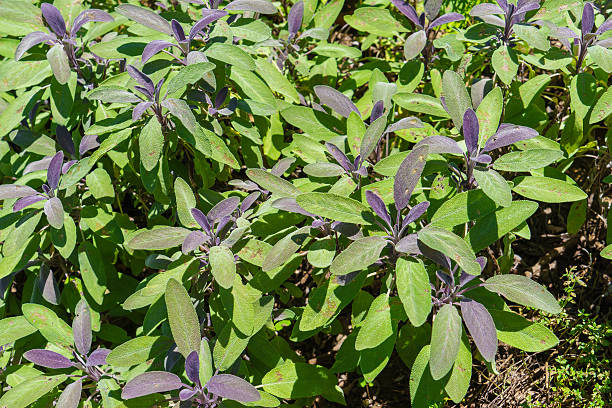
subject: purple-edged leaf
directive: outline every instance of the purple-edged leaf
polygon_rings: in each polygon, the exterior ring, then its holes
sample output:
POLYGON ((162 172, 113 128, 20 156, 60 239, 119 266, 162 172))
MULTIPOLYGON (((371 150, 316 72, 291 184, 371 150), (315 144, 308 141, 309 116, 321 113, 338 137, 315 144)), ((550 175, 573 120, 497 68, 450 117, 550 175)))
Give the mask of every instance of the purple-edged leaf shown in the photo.
POLYGON ((433 28, 453 22, 460 21, 464 20, 464 16, 458 13, 452 12, 453 13, 448 13, 441 16, 437 18, 429 25, 429 29, 433 28))
POLYGON ((86 356, 90 351, 92 340, 92 330, 90 310, 87 302, 82 298, 77 304, 75 310, 76 315, 73 320, 72 327, 74 342, 78 352, 86 356))
POLYGON ((462 129, 467 149, 470 156, 474 156, 476 152, 478 147, 479 125, 478 119, 475 112, 471 108, 466 110, 463 117, 463 127, 462 129))
POLYGON ((301 27, 304 11, 304 5, 303 0, 300 0, 292 6, 288 16, 288 22, 289 38, 293 38, 297 33, 301 27))
POLYGON ((133 5, 129 4, 120 4, 115 10, 124 16, 147 27, 172 36, 172 31, 170 25, 167 20, 151 10, 133 5))
POLYGON ((186 41, 186 37, 183 29, 181 25, 177 20, 173 19, 171 21, 171 28, 173 32, 173 34, 176 40, 180 42, 186 41))
POLYGON ((208 233, 212 232, 211 231, 211 223, 209 219, 198 209, 196 208, 191 208, 191 213, 196 222, 199 224, 201 228, 205 230, 208 233))
POLYGON ((391 227, 392 225, 389 213, 385 204, 381 197, 377 194, 370 190, 366 190, 366 200, 370 206, 378 216, 382 219, 391 227))
POLYGON ((406 207, 408 204, 413 191, 420 179, 421 174, 423 170, 429 150, 427 145, 416 147, 411 152, 403 161, 400 165, 396 174, 394 182, 394 197, 396 209, 399 211, 406 207))
POLYGON ((144 101, 139 103, 134 107, 132 114, 132 121, 138 121, 142 116, 148 108, 149 109, 154 103, 155 102, 144 101))
POLYGON ((52 158, 49 165, 47 172, 47 183, 52 190, 56 190, 59 184, 59 180, 61 173, 61 169, 63 162, 64 155, 62 151, 58 151, 52 158))
POLYGON ((199 384, 199 366, 200 364, 198 352, 194 350, 186 357, 185 364, 185 371, 188 378, 195 384, 199 384))
POLYGON ((0 200, 25 197, 32 196, 38 194, 38 192, 32 188, 28 186, 24 185, 8 184, 0 185, 0 200))
POLYGON ((348 172, 352 171, 354 170, 354 166, 342 151, 335 145, 329 142, 326 142, 325 145, 328 151, 341 166, 348 172))
POLYGON ((43 299, 52 304, 57 305, 59 304, 60 293, 53 273, 47 265, 43 264, 40 268, 38 279, 38 284, 40 292, 41 291, 43 299))
POLYGON ((391 0, 392 3, 397 7, 399 11, 407 17, 413 23, 420 28, 423 28, 422 24, 420 23, 419 18, 413 6, 406 0, 391 0))
POLYGON ((23 356, 29 361, 37 365, 49 368, 58 369, 71 367, 73 364, 69 359, 62 355, 58 353, 49 350, 41 349, 33 349, 25 352, 23 356))
POLYGON ((108 13, 102 10, 96 9, 89 9, 80 13, 76 18, 73 23, 71 30, 71 36, 74 37, 83 25, 89 22, 107 22, 114 21, 114 18, 108 13))
POLYGON ((359 150, 360 160, 356 161, 355 167, 360 167, 360 164, 364 162, 376 148, 381 138, 386 127, 387 121, 387 117, 383 115, 374 121, 368 126, 361 142, 360 148, 359 150))
POLYGON ((421 254, 418 244, 418 238, 416 233, 410 234, 402 238, 395 246, 395 250, 402 253, 411 254, 421 254))
POLYGON ((409 211, 407 215, 404 219, 402 223, 402 229, 409 225, 411 223, 415 221, 423 215, 428 208, 430 204, 427 200, 416 205, 409 211))
POLYGON ((60 44, 55 44, 47 51, 46 56, 55 78, 59 84, 63 85, 67 83, 70 77, 71 73, 70 63, 67 55, 62 45, 60 44))
POLYGON ((592 32, 594 24, 594 10, 592 5, 590 2, 586 2, 583 9, 581 25, 581 31, 583 38, 587 34, 592 32))
POLYGON ((21 41, 17 47, 14 56, 15 60, 20 60, 23 55, 31 48, 43 42, 56 40, 55 37, 46 33, 37 31, 27 34, 21 41))
POLYGON ((29 196, 23 197, 19 199, 14 203, 13 208, 13 212, 17 212, 37 202, 44 200, 48 199, 47 198, 41 195, 31 195, 33 196, 29 196))
POLYGON ((135 377, 124 386, 121 395, 122 399, 130 399, 155 393, 162 393, 178 389, 182 387, 182 383, 179 377, 172 373, 161 371, 152 371, 150 372, 146 372, 135 377))
POLYGON ((319 99, 321 104, 328 106, 335 112, 346 118, 350 115, 351 112, 356 112, 359 116, 361 115, 358 109, 352 101, 345 95, 333 88, 325 85, 318 85, 314 87, 315 93, 319 99))
POLYGON ((272 207, 289 212, 300 214, 310 217, 314 218, 315 215, 305 210, 297 203, 295 198, 291 197, 287 197, 285 198, 281 198, 276 200, 272 203, 272 207))
POLYGON ((195 37, 197 35, 210 24, 215 21, 223 17, 229 13, 223 10, 206 10, 205 14, 203 9, 203 18, 194 24, 190 31, 189 37, 189 41, 192 41, 195 37))
POLYGON ((488 139, 482 151, 485 152, 491 151, 523 140, 527 140, 538 136, 538 132, 532 128, 511 124, 502 124, 496 133, 488 139))
POLYGON ((295 158, 291 157, 287 157, 280 160, 274 165, 270 171, 273 175, 280 177, 286 172, 295 161, 295 158))
POLYGON ((411 60, 419 55, 427 44, 427 36, 425 30, 420 30, 407 37, 407 38, 404 44, 404 58, 407 60, 411 60))
POLYGON ((205 235, 200 231, 193 231, 188 234, 183 242, 181 249, 184 254, 188 254, 200 247, 207 239, 205 235))
POLYGON ((167 48, 175 47, 176 45, 170 42, 162 40, 153 40, 145 46, 144 50, 143 50, 141 59, 143 64, 145 63, 152 57, 163 50, 167 48))
POLYGON ((205 387, 211 393, 218 396, 240 402, 254 402, 260 400, 261 398, 259 393, 255 387, 241 378, 230 374, 217 374, 210 378, 205 387))
POLYGON ((127 65, 127 71, 130 76, 146 90, 148 95, 152 96, 155 92, 155 87, 152 80, 145 74, 132 65, 127 65))
POLYGON ((79 145, 79 154, 82 156, 87 152, 91 150, 100 146, 100 144, 97 139, 97 135, 85 135, 81 140, 80 144, 79 145))
POLYGON ((182 401, 186 401, 190 399, 199 392, 197 391, 199 390, 195 389, 184 388, 180 390, 179 395, 179 399, 182 401))
POLYGON ((612 29, 612 19, 609 19, 603 23, 596 31, 595 35, 600 35, 612 29))
POLYGON ((58 229, 62 229, 64 222, 64 213, 63 206, 60 200, 56 197, 53 197, 45 202, 44 208, 44 212, 51 227, 58 229))
POLYGON ((78 378, 78 380, 66 386, 64 390, 60 396, 54 408, 77 408, 80 402, 82 389, 82 380, 78 378))
POLYGON ((380 100, 379 101, 375 103, 372 109, 370 116, 370 121, 372 122, 381 117, 384 111, 384 101, 380 100))
POLYGON ((257 13, 266 14, 275 14, 277 11, 276 7, 268 0, 235 0, 226 5, 224 10, 250 11, 257 13))
POLYGON ((98 348, 91 353, 88 358, 86 362, 87 366, 98 366, 107 365, 107 356, 110 354, 111 350, 106 349, 102 348, 98 348))
POLYGON ((490 314, 484 306, 480 303, 470 299, 463 298, 460 303, 463 320, 479 351, 485 360, 490 362, 494 361, 495 356, 497 352, 497 335, 494 322, 490 314))
POLYGON ((445 136, 431 136, 425 138, 419 142, 415 146, 415 148, 420 146, 427 145, 429 149, 429 153, 434 154, 448 153, 451 154, 462 154, 463 152, 461 148, 457 143, 457 142, 450 138, 445 136))
POLYGON ((64 19, 60 12, 56 7, 49 3, 42 3, 41 8, 42 14, 46 22, 54 33, 59 37, 62 38, 66 35, 66 27, 64 19))
POLYGON ((215 221, 224 217, 231 215, 238 207, 240 203, 240 199, 234 196, 223 200, 218 203, 208 212, 207 217, 210 220, 215 221))
POLYGON ((75 155, 75 148, 71 133, 69 132, 67 128, 59 124, 56 128, 56 134, 59 145, 71 155, 75 155))

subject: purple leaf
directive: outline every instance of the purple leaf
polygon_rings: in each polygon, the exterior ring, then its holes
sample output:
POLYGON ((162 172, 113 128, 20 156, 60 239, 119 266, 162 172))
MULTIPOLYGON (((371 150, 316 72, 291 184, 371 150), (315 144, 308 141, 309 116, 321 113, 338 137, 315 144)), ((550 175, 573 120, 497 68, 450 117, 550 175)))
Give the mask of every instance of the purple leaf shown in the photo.
POLYGON ((477 277, 476 275, 472 275, 465 272, 466 271, 461 271, 459 286, 462 287, 477 277))
POLYGON ((488 164, 492 162, 492 158, 490 155, 486 154, 480 154, 473 160, 478 163, 488 164))
POLYGON ((404 15, 417 26, 420 28, 424 28, 420 22, 416 11, 412 5, 406 0, 390 0, 398 9, 404 15))
POLYGON ((142 116, 145 112, 148 109, 155 103, 153 102, 148 101, 144 101, 139 103, 134 107, 132 115, 132 121, 138 121, 142 116))
POLYGON ((187 235, 183 242, 181 250, 184 254, 188 254, 201 246, 207 239, 205 235, 200 231, 193 231, 187 235))
POLYGON ((528 127, 510 124, 502 124, 496 133, 488 139, 482 151, 485 152, 491 151, 523 140, 527 140, 538 136, 538 131, 528 127))
POLYGON ((478 119, 475 112, 470 108, 464 113, 463 120, 463 129, 462 129, 467 149, 470 156, 474 156, 477 151, 478 147, 479 125, 478 119))
POLYGON ((228 87, 223 87, 217 94, 215 98, 214 108, 219 109, 221 107, 225 100, 229 92, 228 87))
POLYGON ((603 23, 597 30, 595 34, 598 35, 600 35, 612 29, 612 19, 609 19, 603 23))
POLYGON ((248 195, 242 202, 240 206, 240 212, 243 213, 249 209, 251 208, 251 207, 259 197, 261 195, 260 192, 253 192, 248 195))
POLYGON ((223 17, 228 14, 227 11, 207 9, 206 12, 203 9, 203 18, 194 24, 190 31, 189 38, 190 42, 207 26, 211 23, 223 17))
POLYGON ((155 88, 152 80, 145 74, 133 66, 128 64, 127 69, 128 74, 142 86, 148 93, 148 95, 151 95, 151 100, 153 95, 155 92, 155 88))
POLYGON ((196 389, 183 388, 179 393, 179 399, 182 401, 186 401, 190 399, 195 395, 197 394, 198 390, 196 389))
POLYGON ((143 87, 139 86, 134 86, 134 90, 135 89, 141 93, 150 101, 154 100, 154 94, 149 92, 149 90, 143 87))
POLYGON ((454 282, 453 277, 446 273, 440 270, 436 271, 436 275, 440 281, 444 282, 447 286, 453 287, 454 286, 454 282))
POLYGON ((44 299, 51 304, 58 305, 60 296, 59 290, 53 274, 52 272, 46 264, 42 264, 40 268, 38 279, 38 285, 44 299))
POLYGON ((431 20, 435 18, 439 13, 442 5, 442 0, 426 0, 424 5, 425 11, 426 14, 429 20, 431 20))
POLYGON ((522 15, 523 17, 520 19, 524 18, 524 15, 524 14, 530 11, 539 9, 540 7, 539 1, 530 1, 523 4, 522 5, 520 1, 519 6, 515 13, 518 15, 522 15))
POLYGON ((25 352, 23 356, 29 361, 37 365, 49 368, 58 369, 67 368, 72 367, 73 363, 69 359, 62 355, 58 353, 49 350, 41 349, 33 349, 25 352))
POLYGON ((86 364, 88 366, 98 366, 107 365, 106 357, 109 355, 111 351, 107 349, 103 348, 98 348, 91 353, 87 359, 86 364))
POLYGON ((426 145, 429 149, 429 153, 436 154, 444 153, 457 154, 462 154, 463 152, 460 146, 452 139, 448 137, 444 136, 431 136, 425 138, 416 144, 414 148, 426 145))
POLYGON ((123 388, 121 395, 122 399, 130 399, 155 393, 161 393, 178 389, 182 387, 182 383, 179 377, 174 374, 162 371, 153 371, 149 372, 146 372, 137 376, 128 382, 123 388))
POLYGON ((351 112, 356 112, 360 117, 361 115, 358 109, 350 99, 345 95, 333 88, 325 85, 318 85, 314 87, 315 93, 319 99, 321 104, 328 106, 335 112, 346 118, 350 115, 351 112))
POLYGON ((507 0, 496 0, 498 4, 502 9, 504 12, 504 13, 508 11, 508 5, 507 0))
POLYGON ((304 215, 310 217, 314 218, 315 216, 314 214, 310 213, 305 210, 296 202, 295 198, 291 197, 281 198, 276 200, 272 203, 272 207, 285 211, 304 215))
POLYGON ((46 33, 37 31, 27 34, 21 41, 17 47, 14 56, 15 60, 20 60, 23 55, 31 48, 43 42, 51 41, 55 41, 57 39, 55 37, 46 33))
POLYGON ((238 207, 240 203, 240 199, 234 196, 223 200, 216 204, 208 213, 207 218, 213 222, 224 217, 231 215, 238 207))
POLYGON ((458 13, 452 12, 453 13, 448 13, 437 18, 432 22, 430 24, 428 28, 430 29, 443 25, 453 22, 460 21, 464 20, 464 16, 458 13))
POLYGON ((70 133, 67 128, 59 124, 56 128, 56 134, 59 145, 71 155, 75 155, 75 149, 74 142, 70 133))
POLYGON ((83 155, 90 150, 100 146, 100 144, 97 139, 97 135, 85 135, 81 140, 79 147, 79 153, 81 156, 83 155))
POLYGON ((380 100, 379 101, 375 103, 371 111, 370 118, 370 122, 374 121, 383 115, 384 109, 384 101, 380 100))
POLYGON ((449 258, 445 255, 438 251, 426 245, 420 241, 418 241, 418 247, 421 253, 426 257, 433 261, 437 264, 449 270, 451 269, 451 264, 449 258))
POLYGON ((395 246, 395 250, 402 253, 411 254, 420 254, 421 252, 418 246, 418 238, 416 233, 410 234, 402 238, 395 246))
POLYGON ((424 145, 425 146, 414 147, 410 154, 408 155, 400 165, 396 174, 394 182, 394 197, 396 209, 399 211, 407 206, 413 191, 420 179, 426 160, 429 151, 428 146, 424 145))
POLYGON ((414 117, 405 117, 390 125, 389 125, 385 131, 385 133, 390 133, 395 132, 399 130, 411 128, 422 128, 423 126, 422 122, 418 118, 414 117))
POLYGON ((302 0, 301 0, 293 5, 288 15, 288 21, 289 39, 293 38, 299 30, 301 26, 304 12, 304 4, 302 0))
POLYGON ((335 145, 329 142, 326 142, 325 145, 328 151, 341 166, 348 172, 355 170, 354 166, 349 160, 345 154, 335 145))
POLYGON ((66 27, 64 19, 59 11, 56 7, 49 3, 43 3, 41 6, 41 10, 44 18, 46 22, 54 33, 59 37, 62 38, 66 35, 66 27))
POLYGON ((99 22, 107 22, 114 21, 114 18, 108 13, 104 11, 97 9, 89 9, 80 13, 76 18, 73 23, 71 31, 71 36, 75 37, 80 28, 85 24, 92 21, 99 22))
POLYGON ((144 8, 129 4, 120 4, 115 10, 121 14, 134 21, 157 31, 170 35, 172 35, 172 31, 169 23, 161 16, 149 9, 144 8))
POLYGON ((217 374, 210 378, 205 387, 210 392, 218 396, 240 402, 254 402, 260 400, 261 396, 255 387, 241 378, 230 374, 217 374))
POLYGON ((78 352, 85 356, 89 353, 92 341, 92 331, 90 310, 87 302, 82 298, 77 304, 75 310, 76 315, 72 323, 72 327, 74 342, 78 352))
POLYGON ((187 377, 195 384, 200 384, 199 377, 199 363, 200 365, 199 359, 198 352, 194 350, 187 357, 185 361, 185 369, 187 377))
POLYGON ((71 160, 63 164, 61 172, 63 173, 61 174, 66 174, 71 167, 76 163, 77 163, 77 160, 71 160))
POLYGON ((62 229, 64 222, 64 213, 63 206, 60 200, 56 197, 52 197, 46 201, 44 205, 44 212, 51 227, 58 229, 62 229))
POLYGON ((392 227, 391 219, 386 206, 382 199, 379 195, 374 192, 370 190, 366 190, 366 200, 370 206, 378 216, 386 222, 389 227, 392 227))
POLYGON ((476 262, 478 262, 481 268, 481 272, 483 272, 485 267, 487 263, 487 258, 483 256, 481 256, 476 258, 476 262))
POLYGON ((26 197, 38 194, 38 192, 32 188, 28 186, 24 185, 8 184, 0 185, 0 200, 26 197))
POLYGON ((594 24, 594 10, 592 5, 590 2, 586 2, 583 9, 581 25, 581 31, 583 38, 587 34, 592 32, 594 24))
POLYGON ((430 204, 427 200, 416 205, 409 211, 407 215, 404 219, 402 223, 402 230, 406 227, 411 223, 415 221, 419 218, 425 213, 428 208, 430 204))
POLYGON ((277 11, 276 7, 268 0, 234 0, 228 4, 225 8, 227 10, 250 11, 257 13, 266 14, 275 14, 277 11))
POLYGON ((287 157, 280 160, 274 165, 270 171, 273 175, 280 177, 286 172, 295 161, 295 158, 291 157, 287 157))
POLYGON ((59 182, 59 178, 60 178, 64 155, 62 151, 58 151, 52 158, 49 164, 47 171, 47 183, 52 191, 58 188, 59 182))
POLYGON ((31 196, 27 196, 19 199, 14 203, 13 208, 13 212, 17 212, 37 202, 48 199, 46 197, 39 195, 33 195, 31 196))
POLYGON ((201 228, 205 230, 209 235, 211 231, 211 223, 209 219, 198 209, 196 208, 192 208, 191 213, 196 222, 200 225, 201 228))
POLYGON ((170 42, 162 40, 153 40, 146 45, 142 53, 141 59, 143 64, 147 62, 151 58, 158 53, 167 48, 173 47, 177 46, 170 42))
POLYGON ((484 306, 480 303, 470 299, 465 298, 460 301, 461 309, 461 313, 466 326, 476 345, 480 353, 486 361, 490 362, 494 360, 497 350, 497 336, 494 322, 490 314, 484 306))
POLYGON ((186 37, 183 29, 181 25, 177 20, 173 19, 171 21, 171 26, 175 39, 180 42, 186 41, 186 37))

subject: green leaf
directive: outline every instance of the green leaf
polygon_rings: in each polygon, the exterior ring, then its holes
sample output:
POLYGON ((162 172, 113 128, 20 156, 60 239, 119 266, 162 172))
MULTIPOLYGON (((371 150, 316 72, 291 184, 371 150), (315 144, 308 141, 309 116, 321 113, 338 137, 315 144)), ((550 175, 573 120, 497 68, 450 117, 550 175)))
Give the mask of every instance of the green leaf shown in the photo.
POLYGON ((581 189, 564 181, 553 178, 540 176, 520 176, 513 180, 514 186, 513 191, 527 198, 539 201, 551 203, 571 202, 585 199, 587 196, 581 189))
POLYGON ((26 303, 22 305, 22 311, 24 316, 30 324, 40 331, 41 334, 50 342, 56 344, 70 347, 73 343, 72 331, 71 327, 56 315, 56 313, 44 306, 31 303, 26 303))
POLYGON ((345 45, 340 44, 332 43, 321 42, 311 51, 317 54, 328 57, 337 58, 349 58, 356 59, 360 58, 362 54, 360 50, 354 47, 350 47, 345 45))
POLYGON ((507 311, 494 309, 489 310, 496 327, 497 335, 499 340, 511 346, 527 352, 540 352, 555 346, 560 342, 554 333, 539 323, 532 322, 515 313, 507 311))
POLYGON ((12 343, 37 331, 36 327, 31 325, 24 316, 17 316, 13 317, 8 317, 0 320, 0 343, 5 344, 12 343))
POLYGON ((610 244, 602 249, 600 253, 600 255, 604 258, 608 259, 612 259, 612 244, 610 244))
POLYGON ((536 49, 543 51, 547 51, 551 46, 546 34, 540 29, 534 26, 521 24, 514 24, 513 29, 516 35, 530 46, 536 49))
POLYGON ((365 160, 373 152, 377 145, 386 127, 387 121, 386 115, 383 114, 382 116, 378 118, 367 127, 360 146, 359 153, 365 160))
POLYGON ((231 367, 236 360, 240 357, 247 346, 250 337, 242 335, 234 329, 232 324, 230 323, 224 326, 215 343, 213 351, 214 366, 220 371, 224 371, 231 367))
POLYGON ((345 275, 349 273, 366 269, 372 264, 378 260, 383 248, 387 245, 387 241, 383 237, 377 236, 366 237, 353 241, 346 249, 336 256, 331 265, 330 272, 335 275, 345 275))
POLYGON ((291 183, 275 175, 268 171, 261 169, 248 169, 246 172, 247 177, 256 183, 262 188, 267 190, 282 197, 288 197, 300 195, 300 190, 291 183))
POLYGON ((215 64, 208 62, 198 62, 181 68, 179 72, 168 82, 167 93, 171 95, 188 85, 191 85, 204 78, 204 76, 215 68, 215 64))
POLYGON ((472 103, 464 82, 461 76, 452 70, 448 70, 444 72, 442 82, 442 91, 449 114, 456 128, 461 128, 463 123, 463 117, 466 110, 472 107, 472 103))
POLYGON ((486 195, 481 189, 477 190, 472 190, 460 193, 456 195, 449 200, 443 202, 442 204, 434 214, 432 218, 431 225, 447 229, 478 219, 492 212, 496 209, 496 205, 494 201, 486 195))
POLYGON ((165 295, 165 300, 168 316, 168 320, 173 338, 179 351, 185 358, 193 351, 199 351, 201 338, 200 331, 200 326, 196 312, 189 295, 181 283, 174 279, 170 279, 167 283, 165 295))
POLYGON ((153 359, 159 355, 168 351, 173 344, 173 342, 170 338, 162 336, 139 336, 119 345, 113 349, 106 359, 109 365, 116 367, 129 367, 137 365, 153 359))
POLYGON ((600 97, 594 107, 590 117, 589 124, 596 123, 605 119, 612 113, 612 87, 608 87, 604 93, 600 97))
POLYGON ((398 294, 408 317, 413 326, 418 327, 425 323, 432 309, 431 292, 431 288, 428 274, 422 261, 411 258, 402 258, 397 259, 396 268, 396 279, 398 294))
POLYGON ((504 84, 509 85, 513 80, 517 74, 518 70, 518 60, 514 50, 505 46, 501 46, 492 53, 491 63, 495 72, 504 84))
POLYGON ((134 94, 124 89, 117 87, 105 86, 101 86, 94 89, 87 94, 86 97, 91 100, 98 100, 105 103, 137 103, 143 101, 134 94))
POLYGON ((199 353, 200 371, 200 377, 199 377, 201 384, 206 384, 211 377, 214 373, 212 353, 210 347, 208 340, 204 336, 201 340, 199 353))
POLYGON ((31 106, 38 100, 36 96, 41 90, 35 87, 31 90, 23 93, 11 102, 0 114, 0 137, 3 137, 16 127, 28 113, 31 106))
POLYGON ((465 240, 451 232, 441 228, 432 226, 428 226, 418 231, 418 239, 431 248, 439 251, 446 255, 453 261, 457 263, 466 273, 474 275, 480 275, 481 271, 480 265, 476 261, 476 257, 465 240))
POLYGON ((482 250, 522 224, 527 219, 534 214, 538 207, 537 203, 530 201, 523 200, 513 201, 509 207, 501 208, 494 212, 490 213, 483 217, 478 219, 476 223, 471 227, 465 238, 475 252, 482 250))
POLYGON ((198 228, 198 223, 192 218, 191 209, 196 207, 196 199, 190 187, 185 180, 178 176, 175 180, 174 186, 175 198, 177 206, 177 215, 182 225, 188 228, 198 228))
POLYGON ((482 170, 475 167, 473 175, 481 189, 500 206, 506 207, 510 205, 512 201, 512 191, 506 180, 498 173, 495 170, 489 169, 482 170))
POLYGON ((449 378, 445 386, 445 390, 449 396, 455 403, 459 404, 463 399, 467 393, 469 387, 472 371, 472 356, 469 343, 467 336, 463 333, 457 355, 449 378))
POLYGON ((152 115, 141 131, 139 137, 139 147, 141 163, 146 171, 152 171, 157 165, 161 156, 164 143, 164 138, 161 127, 156 117, 152 115))
POLYGON ((99 250, 90 242, 84 240, 79 247, 78 252, 78 260, 82 278, 87 292, 98 305, 102 305, 107 287, 105 266, 105 262, 99 250))
POLYGON ((529 149, 531 150, 517 151, 510 152, 498 158, 494 163, 493 167, 497 170, 503 171, 520 172, 533 170, 548 166, 563 157, 563 153, 561 150, 543 149, 529 149))
MULTIPOLYGON (((276 100, 270 88, 256 74, 249 70, 237 67, 232 67, 230 78, 242 91, 243 95, 249 99, 264 103, 276 109, 276 100)), ((255 69, 255 64, 253 64, 253 69, 255 69)))
POLYGON ((419 30, 407 37, 407 38, 404 44, 404 57, 406 60, 410 60, 420 55, 421 52, 425 46, 427 41, 427 38, 424 30, 419 30))
POLYGON ((443 382, 434 380, 431 375, 430 362, 430 345, 426 345, 421 349, 413 363, 410 373, 409 387, 411 404, 411 408, 430 408, 430 403, 443 400, 444 393, 443 390, 443 382))
POLYGON ((584 120, 595 103, 597 94, 597 86, 595 78, 589 73, 582 72, 572 78, 570 86, 570 107, 580 121, 584 120))
POLYGON ((299 103, 299 95, 294 85, 278 70, 276 66, 267 60, 259 57, 255 62, 258 74, 262 77, 271 89, 287 97, 290 102, 299 103))
POLYGON ((495 87, 481 101, 476 110, 476 114, 478 119, 480 132, 479 133, 479 139, 481 146, 490 137, 495 134, 499 126, 504 104, 502 91, 500 87, 495 87))
POLYGON ((337 380, 335 375, 329 372, 325 367, 287 360, 266 373, 261 381, 262 386, 265 391, 280 398, 295 399, 322 395, 334 388, 337 384, 337 380))
POLYGON ((308 250, 307 259, 310 264, 317 268, 325 268, 330 266, 333 260, 336 253, 336 244, 334 238, 324 238, 316 241, 311 244, 308 250))
POLYGON ((346 15, 344 18, 345 22, 357 30, 371 34, 384 37, 392 37, 399 33, 408 31, 408 29, 403 26, 396 20, 392 17, 388 9, 376 7, 360 7, 351 15, 346 15))
POLYGON ((313 192, 298 195, 296 198, 297 203, 305 210, 313 214, 336 221, 359 224, 369 225, 371 223, 363 216, 370 213, 368 208, 360 202, 349 198, 330 193, 313 192))
POLYGON ((334 0, 328 2, 316 12, 313 17, 315 25, 315 27, 320 28, 329 29, 333 25, 336 20, 342 9, 344 4, 344 0, 334 0))
POLYGON ((497 275, 487 279, 484 283, 484 287, 491 291, 499 294, 512 301, 525 306, 537 308, 552 314, 558 314, 562 310, 555 298, 541 285, 527 277, 522 275, 497 275))
POLYGON ((241 69, 249 71, 256 70, 255 61, 244 51, 236 45, 217 42, 211 45, 205 52, 206 56, 240 68, 241 69))
POLYGON ((292 232, 279 240, 275 244, 267 253, 263 261, 262 268, 263 272, 271 271, 283 265, 290 260, 293 254, 300 248, 302 244, 309 235, 310 227, 306 226, 292 232))
POLYGON ((319 140, 328 140, 339 135, 333 130, 342 128, 340 122, 332 116, 326 113, 314 110, 305 106, 291 106, 280 111, 282 118, 290 124, 303 131, 310 136, 319 140))
POLYGON ((86 182, 87 186, 92 194, 94 198, 98 199, 107 198, 114 198, 115 196, 113 185, 110 177, 108 173, 102 168, 97 168, 86 176, 86 182))
POLYGON ((591 59, 602 69, 609 74, 612 72, 612 51, 609 49, 600 45, 595 45, 588 48, 588 54, 591 59))
POLYGON ((530 105, 536 98, 546 87, 551 80, 550 75, 544 74, 540 74, 530 79, 524 83, 519 87, 519 92, 524 108, 530 107, 530 105))
POLYGON ((455 362, 461 343, 462 329, 461 318, 456 308, 450 304, 445 304, 438 312, 433 322, 432 328, 431 345, 431 350, 429 362, 431 374, 433 379, 438 380, 445 376, 452 368, 455 362))
POLYGON ((233 254, 230 249, 224 246, 214 246, 210 248, 209 255, 209 261, 211 266, 211 270, 216 282, 222 287, 226 289, 232 287, 236 273, 236 267, 233 254))
POLYGON ((443 118, 447 118, 450 116, 443 107, 439 99, 425 94, 407 93, 399 92, 393 96, 393 101, 408 111, 422 113, 443 118))
POLYGON ((374 299, 360 328, 356 340, 355 347, 358 351, 375 348, 384 342, 396 332, 399 319, 403 311, 401 308, 401 303, 396 297, 389 297, 385 292, 374 299))
POLYGON ((56 80, 52 80, 50 88, 51 93, 50 104, 55 123, 62 125, 67 125, 67 124, 71 118, 71 113, 73 109, 75 98, 77 82, 77 78, 76 74, 71 74, 66 84, 59 84, 56 80))
POLYGON ((67 379, 67 375, 45 376, 40 375, 29 379, 22 382, 16 386, 8 390, 0 399, 0 407, 5 408, 23 408, 28 407, 37 402, 42 397, 67 379))
POLYGON ((71 71, 68 58, 64 50, 62 45, 56 44, 48 51, 46 55, 52 70, 55 78, 59 84, 66 84, 69 80, 71 71))
POLYGON ((178 227, 161 227, 150 230, 141 230, 135 234, 131 240, 127 243, 128 247, 134 250, 160 250, 175 247, 182 244, 184 240, 190 231, 184 228, 178 227))
POLYGON ((359 367, 365 379, 368 383, 372 383, 387 365, 391 357, 394 347, 396 339, 396 331, 395 329, 392 335, 379 345, 373 348, 364 349, 359 352, 360 356, 359 361, 359 367))

